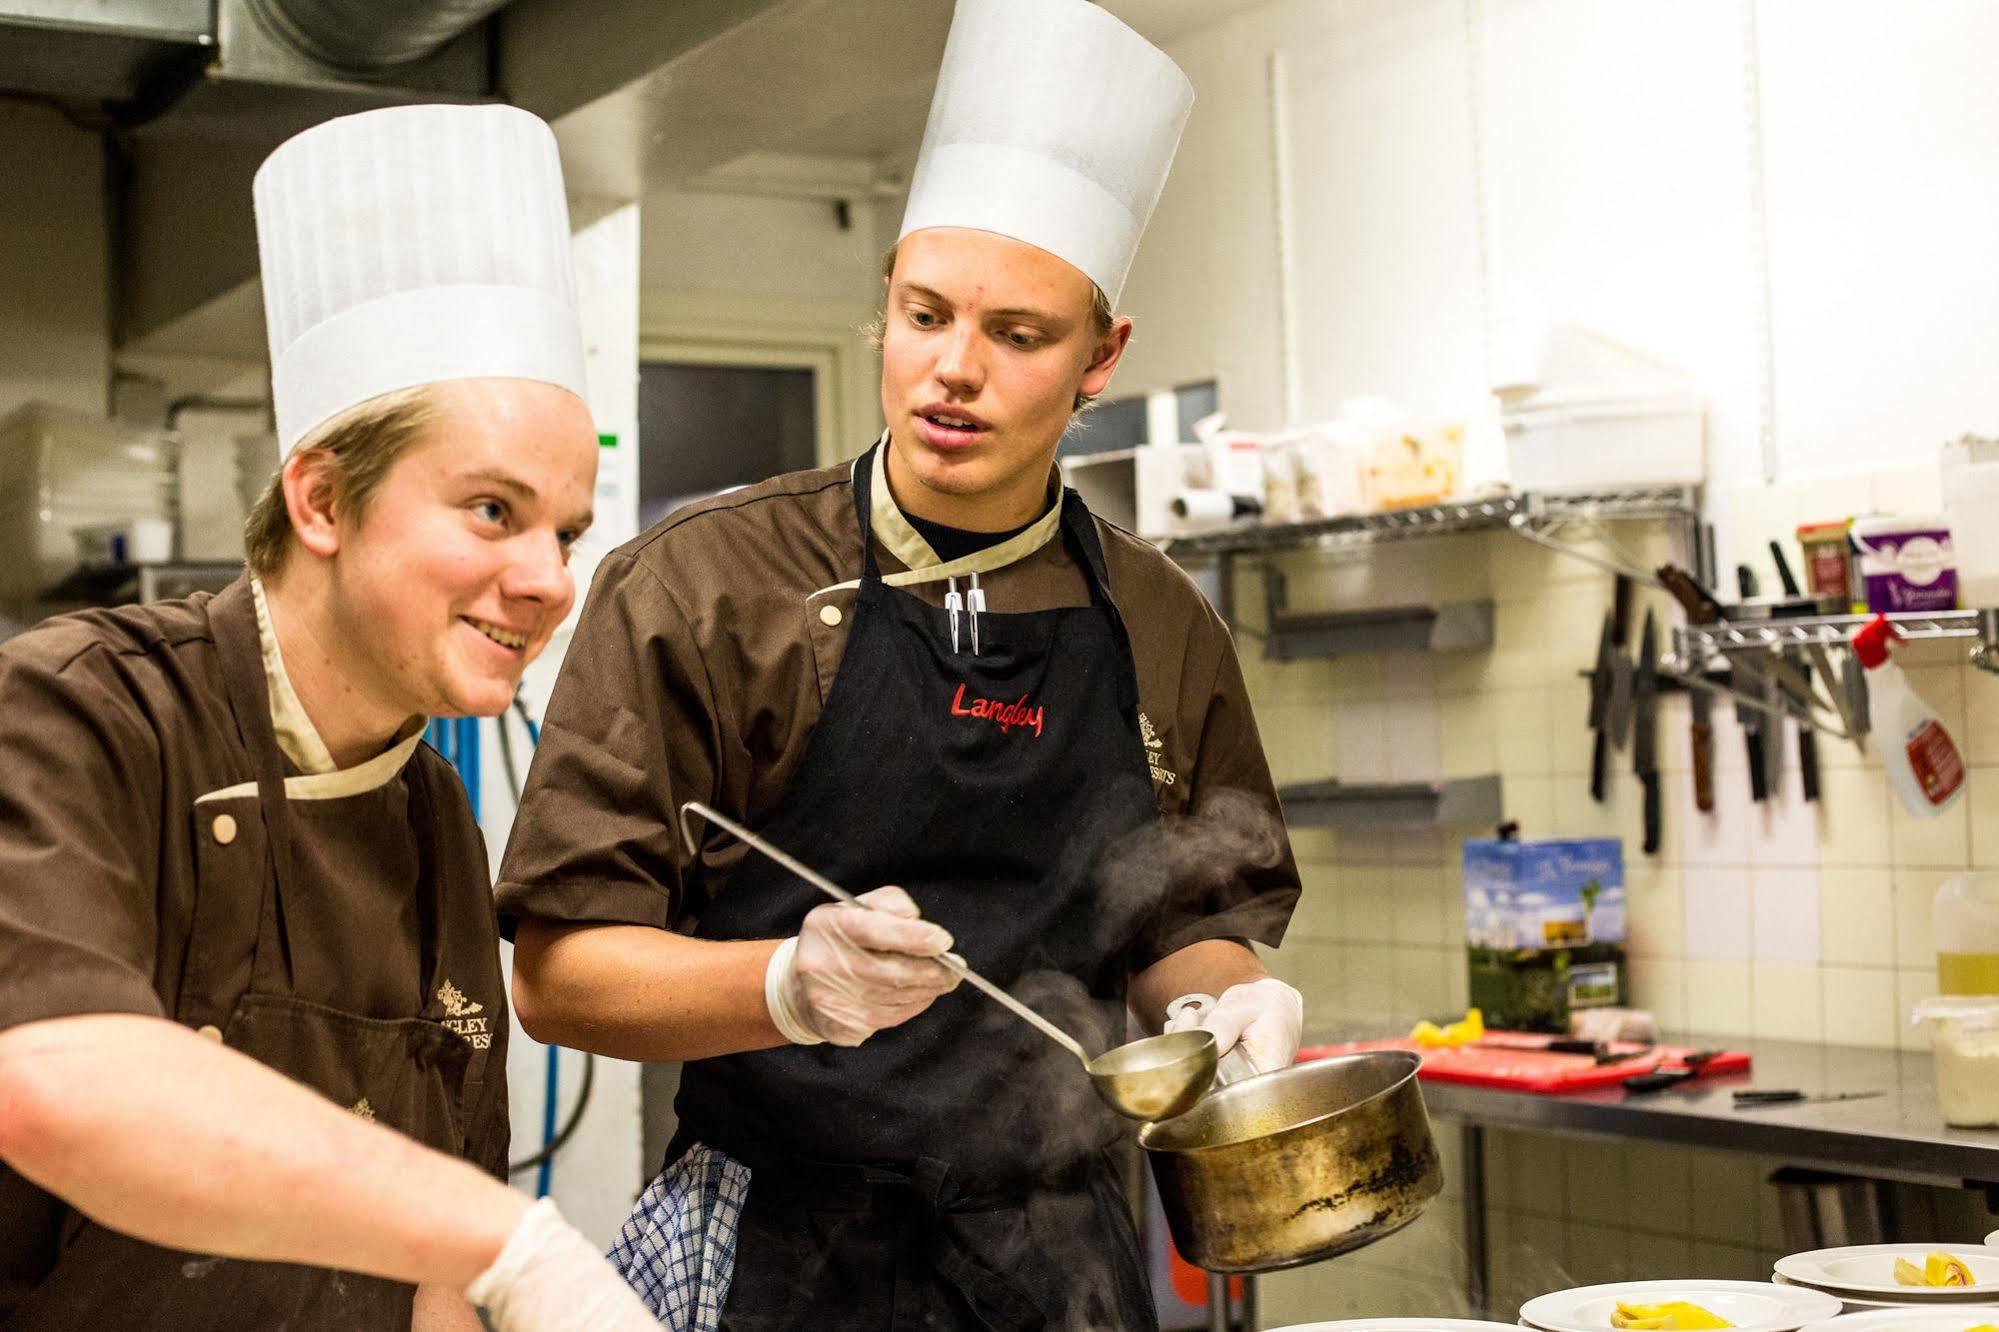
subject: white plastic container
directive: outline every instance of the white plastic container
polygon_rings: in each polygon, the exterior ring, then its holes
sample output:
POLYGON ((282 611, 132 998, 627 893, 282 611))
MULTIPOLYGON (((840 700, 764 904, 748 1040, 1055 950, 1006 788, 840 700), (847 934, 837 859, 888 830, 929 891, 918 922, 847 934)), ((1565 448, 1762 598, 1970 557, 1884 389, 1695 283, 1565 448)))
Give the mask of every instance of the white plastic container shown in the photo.
POLYGON ((1970 996, 1948 995, 1925 999, 1916 1005, 1911 1020, 1929 1029, 1939 1105, 1945 1123, 1954 1127, 1979 1128, 1999 1126, 1999 996, 1970 996))
POLYGON ((1891 622, 1879 615, 1853 635, 1853 650, 1866 669, 1872 725, 1880 740, 1879 751, 1889 783, 1907 811, 1917 817, 1935 817, 1963 797, 1967 771, 1960 751, 1932 709, 1921 699, 1891 656, 1890 644, 1899 637, 1891 622))
POLYGON ((1511 485, 1520 490, 1561 493, 1637 486, 1701 484, 1706 476, 1702 406, 1698 400, 1678 398, 1554 402, 1508 411, 1503 416, 1511 485))
POLYGON ((1959 602, 1963 606, 1981 609, 1999 607, 1999 440, 1968 435, 1944 446, 1942 457, 1942 488, 1944 506, 1956 554, 1959 602))
POLYGON ((1977 872, 1954 876, 1940 885, 1933 899, 1932 922, 1938 953, 1938 988, 1944 995, 1999 995, 1999 873, 1977 872))

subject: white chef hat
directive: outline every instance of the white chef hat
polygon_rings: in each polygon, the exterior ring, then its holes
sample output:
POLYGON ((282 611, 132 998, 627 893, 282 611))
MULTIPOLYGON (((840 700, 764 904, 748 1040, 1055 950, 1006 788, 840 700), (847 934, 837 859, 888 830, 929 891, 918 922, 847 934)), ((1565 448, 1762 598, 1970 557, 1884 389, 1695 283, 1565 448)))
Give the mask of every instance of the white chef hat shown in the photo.
POLYGON ((584 373, 568 218, 556 141, 548 125, 529 112, 503 105, 419 105, 388 108, 342 117, 306 130, 278 147, 255 174, 254 196, 279 442, 286 455, 316 426, 352 406, 391 391, 461 378, 514 377, 546 382, 583 394, 584 373))
POLYGON ((1158 200, 1194 99, 1192 85, 1167 56, 1090 0, 958 0, 900 235, 931 227, 965 227, 1003 234, 1053 253, 1088 275, 1115 306, 1147 222, 1158 200))

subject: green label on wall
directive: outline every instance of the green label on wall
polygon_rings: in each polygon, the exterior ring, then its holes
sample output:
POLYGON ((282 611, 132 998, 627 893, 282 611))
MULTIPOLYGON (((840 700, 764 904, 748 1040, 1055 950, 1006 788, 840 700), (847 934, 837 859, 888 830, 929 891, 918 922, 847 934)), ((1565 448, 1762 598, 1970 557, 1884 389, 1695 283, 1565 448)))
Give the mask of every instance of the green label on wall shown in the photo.
POLYGON ((618 443, 618 438, 615 434, 605 433, 597 436, 599 448, 616 448, 618 443))

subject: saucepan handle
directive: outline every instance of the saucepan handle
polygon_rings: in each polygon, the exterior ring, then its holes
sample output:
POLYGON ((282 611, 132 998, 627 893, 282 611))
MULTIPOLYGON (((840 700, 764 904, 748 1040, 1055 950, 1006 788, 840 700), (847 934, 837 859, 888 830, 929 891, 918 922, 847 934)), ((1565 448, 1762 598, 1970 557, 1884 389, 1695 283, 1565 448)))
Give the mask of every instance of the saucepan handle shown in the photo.
MULTIPOLYGON (((1215 1081, 1217 1086, 1223 1086, 1260 1074, 1259 1070, 1243 1045, 1239 1042, 1222 1056, 1218 1064, 1215 1081)), ((1186 1012, 1192 1012, 1199 1018, 1215 1007, 1215 997, 1201 993, 1191 993, 1175 999, 1167 1005, 1166 1016, 1169 1022, 1186 1012)))

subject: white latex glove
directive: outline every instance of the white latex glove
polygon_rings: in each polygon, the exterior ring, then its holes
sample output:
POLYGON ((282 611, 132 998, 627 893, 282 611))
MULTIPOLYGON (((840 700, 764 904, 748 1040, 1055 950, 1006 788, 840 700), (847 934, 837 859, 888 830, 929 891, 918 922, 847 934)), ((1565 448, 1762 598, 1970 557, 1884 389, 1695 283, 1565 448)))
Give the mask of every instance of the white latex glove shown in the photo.
POLYGON ((863 894, 857 899, 874 909, 865 910, 839 903, 822 904, 807 914, 800 935, 781 944, 766 969, 765 997, 772 1020, 787 1039, 800 1044, 827 1042, 846 1047, 858 1046, 877 1031, 897 1026, 920 1014, 958 983, 958 976, 935 959, 952 947, 952 937, 943 928, 921 920, 917 906, 901 887, 888 886, 863 894))
POLYGON ((543 1198, 528 1209, 493 1264, 467 1287, 465 1299, 484 1309, 496 1332, 659 1332, 661 1327, 630 1287, 595 1247, 563 1219, 551 1199, 543 1198))
POLYGON ((1204 1027, 1215 1035, 1219 1054, 1225 1055, 1240 1041, 1259 1072, 1270 1072, 1290 1066, 1294 1062, 1300 1042, 1302 1025, 1302 997, 1296 989, 1272 976, 1228 987, 1205 1015, 1189 1009, 1168 1020, 1165 1030, 1169 1032, 1204 1027))

